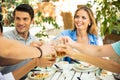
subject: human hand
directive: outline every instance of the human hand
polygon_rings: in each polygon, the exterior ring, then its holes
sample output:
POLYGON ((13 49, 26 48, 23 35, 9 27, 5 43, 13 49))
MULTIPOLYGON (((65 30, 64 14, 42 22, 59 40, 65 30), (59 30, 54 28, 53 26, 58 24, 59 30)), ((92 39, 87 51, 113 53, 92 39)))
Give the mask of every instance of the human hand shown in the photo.
POLYGON ((41 41, 34 41, 30 43, 30 46, 37 47, 41 47, 39 46, 43 45, 43 42, 41 41))
POLYGON ((61 45, 58 47, 62 49, 60 51, 65 53, 64 57, 65 56, 68 56, 74 59, 76 54, 78 53, 71 47, 67 45, 61 45))
POLYGON ((64 37, 60 37, 59 40, 62 40, 63 43, 72 47, 74 47, 74 45, 76 42, 71 39, 71 38, 67 36, 62 36, 64 37))
POLYGON ((54 56, 52 55, 56 56, 56 52, 54 46, 53 46, 49 44, 44 44, 41 46, 40 47, 42 51, 42 57, 49 56, 54 56))
POLYGON ((56 59, 56 57, 54 56, 48 56, 46 57, 38 58, 37 62, 38 64, 37 65, 41 67, 46 67, 51 66, 55 63, 56 59))

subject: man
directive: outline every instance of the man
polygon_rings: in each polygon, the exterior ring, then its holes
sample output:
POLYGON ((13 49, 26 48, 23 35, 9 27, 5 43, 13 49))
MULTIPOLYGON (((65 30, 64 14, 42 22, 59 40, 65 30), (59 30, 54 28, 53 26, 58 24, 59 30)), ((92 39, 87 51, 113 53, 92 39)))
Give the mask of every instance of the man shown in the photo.
MULTIPOLYGON (((35 37, 29 34, 31 33, 29 31, 31 23, 33 22, 34 16, 34 12, 31 6, 27 4, 20 4, 20 5, 16 7, 13 13, 15 26, 15 29, 9 32, 4 33, 4 35, 6 38, 13 39, 17 40, 24 44, 29 45, 30 45, 31 42, 33 46, 39 47, 41 44, 40 42, 36 42, 36 43, 32 41, 37 41, 35 37)), ((12 60, 13 63, 19 63, 11 66, 9 66, 5 67, 1 72, 3 73, 7 73, 17 69, 19 68, 30 61, 30 59, 26 60, 21 62, 22 61, 18 61, 12 60)), ((49 61, 48 59, 48 63, 53 63, 55 60, 49 62, 49 61)), ((7 63, 7 61, 4 62, 7 63)))
POLYGON ((120 73, 120 64, 114 61, 102 58, 100 57, 107 57, 116 56, 120 56, 120 41, 115 43, 101 46, 97 46, 91 45, 80 44, 76 42, 75 42, 71 39, 68 37, 62 37, 64 38, 60 38, 65 42, 66 45, 62 46, 62 50, 66 52, 66 56, 67 55, 75 59, 78 59, 83 61, 88 62, 101 68, 104 69, 111 71, 111 72, 120 73), (76 52, 71 49, 71 47, 76 49, 80 51, 81 52, 76 52), (83 53, 85 54, 82 54, 83 53))
MULTIPOLYGON (((1 43, 0 48, 0 57, 7 58, 11 58, 15 59, 22 60, 30 58, 33 58, 40 57, 41 53, 40 52, 37 48, 33 47, 28 46, 30 47, 23 45, 25 44, 22 44, 19 42, 15 40, 9 40, 5 38, 2 37, 3 28, 1 22, 0 25, 0 45, 1 43), (26 55, 22 54, 20 53, 26 53, 26 55)), ((50 54, 46 52, 45 51, 47 50, 43 51, 45 53, 42 55, 43 57, 50 54)), ((40 48, 43 50, 45 49, 40 48)), ((1 62, 0 65, 1 67, 1 62)))
POLYGON ((27 45, 28 45, 32 42, 37 40, 36 39, 34 36, 30 35, 29 31, 31 23, 33 22, 34 16, 34 12, 32 8, 32 7, 27 4, 22 4, 18 6, 17 6, 14 11, 13 14, 14 19, 15 29, 9 32, 4 33, 4 36, 9 39, 14 39, 19 41, 27 45))
MULTIPOLYGON (((25 44, 22 44, 19 42, 15 40, 9 40, 5 38, 3 38, 1 34, 2 34, 3 28, 1 24, 0 22, 0 62, 1 60, 0 65, 1 67, 1 62, 5 62, 3 61, 6 60, 8 58, 18 60, 16 59, 21 60, 22 60, 30 58, 34 58, 42 56, 40 57, 44 57, 48 55, 52 55, 48 52, 51 52, 52 50, 52 49, 49 45, 45 46, 41 46, 38 48, 41 48, 42 52, 37 49, 37 48, 24 45, 25 44), (46 48, 50 48, 48 49, 46 51, 46 48), (24 55, 25 52, 26 55, 24 55)), ((3 76, 0 72, 0 80, 14 80, 14 78, 11 72, 9 73, 8 73, 4 75, 3 76)), ((9 64, 10 64, 11 63, 9 60, 9 64)), ((8 65, 8 64, 4 64, 4 65, 8 65)))

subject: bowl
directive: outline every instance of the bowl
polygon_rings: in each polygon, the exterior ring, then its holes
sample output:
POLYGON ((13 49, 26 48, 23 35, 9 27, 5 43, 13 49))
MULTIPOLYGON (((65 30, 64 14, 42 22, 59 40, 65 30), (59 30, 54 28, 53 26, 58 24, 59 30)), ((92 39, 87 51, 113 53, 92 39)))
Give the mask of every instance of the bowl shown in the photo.
POLYGON ((35 70, 33 70, 28 73, 28 77, 30 80, 42 80, 51 76, 55 72, 55 69, 53 67, 47 67, 47 68, 36 68, 35 70), (39 70, 38 69, 39 69, 39 70), (37 70, 38 70, 38 71, 37 70))
POLYGON ((69 69, 69 63, 66 61, 61 61, 56 64, 60 67, 60 69, 66 70, 64 69, 69 69))

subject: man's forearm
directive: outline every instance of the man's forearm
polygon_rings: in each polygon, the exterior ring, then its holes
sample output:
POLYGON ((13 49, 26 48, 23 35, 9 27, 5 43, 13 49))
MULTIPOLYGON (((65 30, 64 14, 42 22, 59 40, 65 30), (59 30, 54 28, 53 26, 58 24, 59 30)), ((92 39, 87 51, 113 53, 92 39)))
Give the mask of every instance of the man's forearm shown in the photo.
POLYGON ((21 78, 26 74, 32 69, 37 66, 38 66, 37 63, 37 58, 35 58, 33 59, 23 66, 16 70, 12 72, 15 79, 16 80, 20 80, 20 78, 21 78))
POLYGON ((0 54, 1 52, 0 56, 2 57, 9 58, 18 59, 22 59, 33 58, 41 56, 40 55, 40 53, 38 49, 31 47, 25 46, 27 45, 22 44, 19 42, 15 40, 9 40, 5 38, 0 37, 0 45, 1 43, 0 50, 0 54), (25 54, 27 55, 24 55, 25 54))
POLYGON ((8 66, 16 64, 24 60, 17 60, 4 58, 0 57, 0 66, 8 66))

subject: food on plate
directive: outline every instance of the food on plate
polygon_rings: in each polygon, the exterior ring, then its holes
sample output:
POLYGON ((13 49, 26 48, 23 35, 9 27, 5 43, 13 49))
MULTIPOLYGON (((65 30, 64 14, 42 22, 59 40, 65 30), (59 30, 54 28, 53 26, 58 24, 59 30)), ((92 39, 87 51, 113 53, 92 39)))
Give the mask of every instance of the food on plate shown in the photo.
POLYGON ((100 75, 101 76, 111 75, 112 73, 106 70, 101 70, 100 75))
POLYGON ((88 69, 95 68, 95 66, 85 62, 79 62, 82 64, 76 64, 75 67, 79 69, 88 69))
POLYGON ((55 71, 56 70, 52 67, 43 68, 37 67, 36 69, 32 70, 30 70, 32 71, 28 73, 28 78, 31 80, 42 80, 52 75, 55 71))
POLYGON ((81 61, 78 62, 81 64, 75 64, 73 67, 73 68, 75 71, 86 72, 94 71, 98 69, 99 69, 99 68, 91 64, 81 61))
POLYGON ((100 75, 103 76, 107 75, 107 71, 103 70, 102 71, 100 75))
POLYGON ((110 75, 112 75, 112 72, 106 70, 100 69, 99 68, 96 72, 96 76, 100 78, 102 80, 107 80, 108 76, 110 79, 110 80, 114 80, 114 77, 110 75))
POLYGON ((30 77, 33 78, 39 79, 48 77, 49 75, 49 73, 47 72, 42 73, 38 72, 34 72, 32 73, 31 73, 30 77))
POLYGON ((84 68, 85 66, 81 64, 79 64, 79 68, 84 68))

